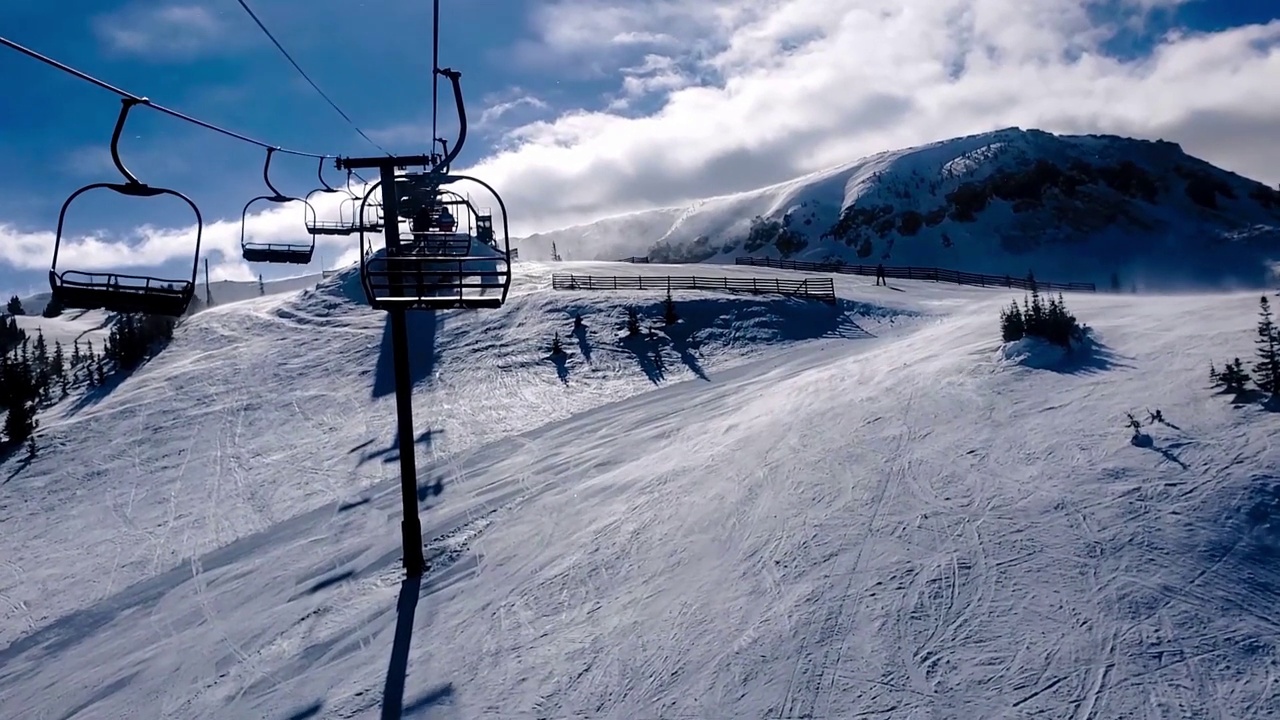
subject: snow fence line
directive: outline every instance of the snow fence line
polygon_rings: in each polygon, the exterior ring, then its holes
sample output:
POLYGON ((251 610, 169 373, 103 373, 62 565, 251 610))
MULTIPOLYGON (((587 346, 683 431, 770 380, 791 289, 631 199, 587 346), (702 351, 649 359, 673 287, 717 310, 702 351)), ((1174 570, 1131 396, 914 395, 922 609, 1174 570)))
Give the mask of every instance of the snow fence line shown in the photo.
MULTIPOLYGON (((886 278, 943 282, 965 285, 987 287, 1003 287, 1030 290, 1033 283, 1028 278, 967 272, 935 267, 883 266, 883 273, 886 278)), ((769 258, 739 257, 735 259, 735 265, 757 266, 800 271, 875 276, 878 265, 851 265, 840 263, 822 263, 782 260, 769 258)), ((1060 283, 1037 280, 1033 284, 1040 291, 1087 292, 1096 292, 1096 284, 1079 282, 1060 283)))
POLYGON ((769 278, 741 278, 694 276, 601 276, 555 273, 552 277, 552 288, 558 290, 608 290, 612 291, 633 290, 695 290, 787 295, 816 299, 832 304, 837 302, 833 280, 828 278, 808 278, 801 280, 788 280, 769 278))

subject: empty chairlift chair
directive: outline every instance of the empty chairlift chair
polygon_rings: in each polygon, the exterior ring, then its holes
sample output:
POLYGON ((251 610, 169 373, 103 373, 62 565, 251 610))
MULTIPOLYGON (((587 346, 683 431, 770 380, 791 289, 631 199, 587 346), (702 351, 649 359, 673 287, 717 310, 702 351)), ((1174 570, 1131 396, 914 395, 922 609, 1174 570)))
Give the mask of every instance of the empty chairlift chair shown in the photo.
POLYGON ((381 230, 380 206, 370 207, 367 216, 361 217, 360 210, 362 198, 351 187, 352 172, 348 169, 346 187, 341 189, 330 187, 323 177, 323 164, 325 158, 321 158, 318 171, 321 187, 311 191, 304 200, 313 208, 310 201, 317 193, 324 194, 340 193, 344 195, 338 206, 338 218, 334 220, 323 220, 318 218, 318 211, 313 215, 308 215, 307 229, 314 236, 350 236, 362 230, 381 230))
POLYGON ((247 218, 250 207, 261 201, 280 204, 295 202, 303 203, 306 214, 305 226, 310 229, 315 225, 315 209, 307 200, 284 195, 278 191, 270 181, 269 172, 272 156, 277 148, 268 148, 266 161, 263 172, 264 181, 272 194, 255 197, 246 204, 242 212, 242 229, 241 238, 242 256, 245 261, 280 264, 309 264, 312 260, 315 247, 315 235, 311 233, 309 242, 301 243, 275 242, 253 242, 248 239, 247 226, 247 218))
MULTIPOLYGON (((498 197, 502 213, 504 247, 498 248, 476 239, 476 211, 470 202, 451 192, 439 190, 441 185, 459 181, 474 182, 483 186, 497 198, 496 192, 479 180, 466 176, 431 173, 409 177, 409 192, 402 207, 397 208, 396 228, 385 251, 375 252, 365 233, 361 235, 361 275, 367 299, 372 307, 383 309, 399 308, 432 310, 498 308, 504 304, 511 282, 506 210, 498 197), (451 219, 441 217, 440 207, 453 208, 451 219)), ((370 189, 365 201, 382 186, 380 181, 370 189)))
POLYGON ((176 191, 142 184, 123 164, 118 154, 118 145, 129 111, 133 105, 147 103, 147 99, 127 98, 122 101, 122 107, 112 135, 110 149, 113 162, 126 180, 122 183, 96 183, 80 188, 67 199, 60 210, 49 277, 53 301, 69 309, 101 309, 109 312, 180 316, 186 312, 194 295, 203 223, 199 209, 188 197, 176 191), (67 210, 81 194, 104 188, 120 195, 138 198, 172 196, 182 200, 191 210, 195 220, 195 235, 190 278, 171 279, 111 272, 90 272, 75 270, 59 270, 58 262, 63 240, 67 210))

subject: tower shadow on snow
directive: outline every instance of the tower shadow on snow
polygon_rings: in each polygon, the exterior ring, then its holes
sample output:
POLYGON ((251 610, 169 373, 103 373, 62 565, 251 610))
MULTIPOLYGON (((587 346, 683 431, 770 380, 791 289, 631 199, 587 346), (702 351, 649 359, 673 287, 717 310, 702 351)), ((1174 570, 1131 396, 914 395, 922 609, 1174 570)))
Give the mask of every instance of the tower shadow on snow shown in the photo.
MULTIPOLYGON (((442 321, 436 311, 406 311, 406 322, 410 377, 411 384, 416 385, 424 381, 430 384, 437 360, 436 342, 442 321)), ((394 358, 392 349, 391 316, 387 313, 375 373, 372 395, 375 399, 395 394, 394 358)))
POLYGON ((389 665, 384 686, 382 710, 381 717, 385 720, 403 717, 403 701, 408 662, 417 605, 420 596, 421 578, 407 578, 402 582, 397 604, 397 619, 389 665))
POLYGON ((456 694, 452 683, 445 683, 418 696, 406 703, 404 698, 410 652, 417 607, 421 593, 421 578, 406 578, 402 583, 397 605, 397 619, 392 648, 383 694, 381 718, 388 720, 418 715, 429 708, 451 699, 456 694))

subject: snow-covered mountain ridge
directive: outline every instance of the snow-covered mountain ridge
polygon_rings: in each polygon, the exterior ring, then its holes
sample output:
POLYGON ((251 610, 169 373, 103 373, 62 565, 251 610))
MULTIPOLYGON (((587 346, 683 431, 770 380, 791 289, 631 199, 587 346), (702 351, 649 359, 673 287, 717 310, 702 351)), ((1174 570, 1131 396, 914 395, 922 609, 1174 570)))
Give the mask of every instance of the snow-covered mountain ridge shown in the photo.
POLYGON ((1155 288, 1194 285, 1261 285, 1269 280, 1271 261, 1280 258, 1280 191, 1190 156, 1175 143, 1099 135, 1070 136, 1014 127, 875 155, 765 188, 697 201, 685 207, 650 210, 531 236, 516 242, 524 259, 549 259, 553 242, 563 259, 610 259, 646 254, 656 262, 729 262, 742 255, 944 267, 979 272, 1023 274, 1030 270, 1054 280, 1095 282, 1105 287, 1116 274, 1124 284, 1155 288))

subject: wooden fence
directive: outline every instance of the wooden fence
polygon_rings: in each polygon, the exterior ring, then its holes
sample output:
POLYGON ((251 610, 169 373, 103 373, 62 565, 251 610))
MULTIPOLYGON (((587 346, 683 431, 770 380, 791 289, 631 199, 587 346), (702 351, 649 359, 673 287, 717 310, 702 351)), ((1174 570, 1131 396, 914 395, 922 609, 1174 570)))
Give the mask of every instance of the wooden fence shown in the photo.
MULTIPOLYGON (((1030 290, 1031 284, 1026 277, 975 273, 939 268, 903 266, 883 266, 885 278, 934 281, 985 287, 1003 287, 1030 290)), ((736 265, 757 266, 790 270, 871 276, 876 276, 877 265, 853 265, 834 263, 818 263, 762 258, 740 257, 735 260, 736 265)), ((1092 283, 1059 283, 1038 280, 1034 283, 1039 291, 1096 292, 1096 285, 1092 283)))
POLYGON ((836 298, 833 280, 828 278, 808 278, 801 280, 788 280, 772 278, 743 278, 688 276, 595 276, 555 273, 552 277, 552 288, 560 290, 694 290, 740 292, 759 294, 777 294, 817 299, 829 303, 836 303, 836 298))
POLYGON ((636 264, 650 264, 650 259, 646 256, 642 257, 636 256, 632 256, 634 257, 622 258, 617 262, 624 262, 636 264))

